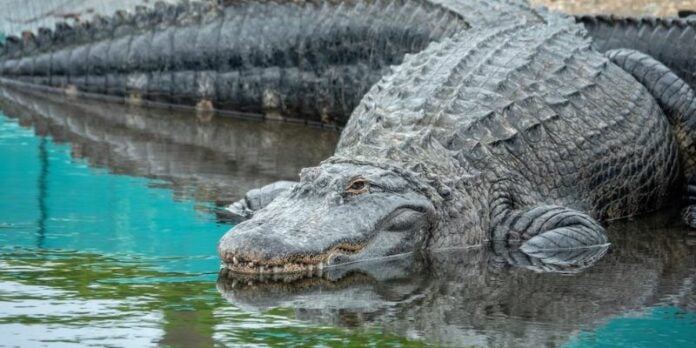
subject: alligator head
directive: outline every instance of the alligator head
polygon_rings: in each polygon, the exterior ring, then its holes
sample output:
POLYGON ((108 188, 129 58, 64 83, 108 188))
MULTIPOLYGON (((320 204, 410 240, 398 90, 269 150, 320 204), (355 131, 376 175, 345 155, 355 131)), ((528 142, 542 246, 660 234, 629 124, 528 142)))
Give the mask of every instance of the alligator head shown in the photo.
POLYGON ((427 188, 416 179, 396 169, 361 163, 332 163, 324 162, 321 166, 302 170, 299 183, 291 190, 274 199, 269 205, 254 213, 252 218, 236 226, 219 240, 218 251, 228 270, 239 273, 269 274, 280 273, 320 273, 325 267, 410 252, 427 244, 428 232, 433 226, 436 219, 436 209, 428 194, 427 188))

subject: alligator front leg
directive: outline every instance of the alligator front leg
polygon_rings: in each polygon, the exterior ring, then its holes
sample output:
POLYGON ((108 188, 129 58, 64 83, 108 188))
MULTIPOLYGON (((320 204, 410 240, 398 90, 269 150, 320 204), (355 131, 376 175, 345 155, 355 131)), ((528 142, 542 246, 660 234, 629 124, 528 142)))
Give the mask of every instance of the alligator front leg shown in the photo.
POLYGON ((605 232, 598 222, 586 214, 566 207, 549 205, 542 205, 524 210, 514 210, 502 213, 499 218, 493 220, 493 238, 497 241, 506 241, 511 244, 521 243, 520 250, 531 256, 540 255, 546 255, 551 251, 558 251, 594 247, 608 244, 605 232))
POLYGON ((283 193, 291 190, 297 183, 292 181, 278 181, 257 189, 253 189, 246 193, 244 198, 238 201, 233 203, 225 208, 227 217, 232 220, 239 222, 251 218, 254 212, 268 205, 277 197, 283 193))

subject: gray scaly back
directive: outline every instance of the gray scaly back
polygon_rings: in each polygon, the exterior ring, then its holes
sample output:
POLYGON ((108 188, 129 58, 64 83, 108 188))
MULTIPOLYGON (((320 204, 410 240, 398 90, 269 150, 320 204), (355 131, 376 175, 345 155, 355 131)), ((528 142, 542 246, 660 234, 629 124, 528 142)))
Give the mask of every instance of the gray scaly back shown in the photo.
POLYGON ((541 15, 500 26, 463 32, 405 58, 404 63, 376 84, 363 99, 347 124, 336 152, 337 156, 376 162, 397 163, 429 177, 440 192, 448 192, 448 211, 442 213, 443 227, 452 226, 457 230, 437 229, 442 236, 431 239, 432 246, 476 244, 488 238, 487 232, 495 218, 488 215, 497 208, 490 205, 504 189, 510 209, 521 209, 541 204, 557 204, 588 212, 594 218, 609 219, 635 215, 664 205, 679 174, 677 148, 667 121, 647 90, 637 85, 631 77, 592 49, 583 29, 567 18, 533 10, 528 11, 541 15), (460 233, 464 229, 480 233, 460 233))

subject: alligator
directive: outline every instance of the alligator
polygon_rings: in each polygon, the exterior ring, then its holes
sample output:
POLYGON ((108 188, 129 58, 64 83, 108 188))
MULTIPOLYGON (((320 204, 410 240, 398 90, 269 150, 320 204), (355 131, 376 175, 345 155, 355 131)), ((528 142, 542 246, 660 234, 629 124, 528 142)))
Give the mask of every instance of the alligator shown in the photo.
MULTIPOLYGON (((265 274, 300 273, 312 276, 322 274, 326 268, 425 249, 439 249, 503 241, 532 256, 561 250, 586 248, 609 243, 601 222, 635 216, 662 208, 682 194, 684 177, 695 169, 696 104, 691 86, 664 64, 642 51, 623 48, 600 53, 584 28, 572 18, 520 5, 499 19, 497 25, 474 25, 404 58, 403 62, 373 86, 354 110, 341 135, 335 154, 316 167, 301 170, 299 182, 280 190, 275 185, 268 191, 260 188, 230 208, 235 211, 243 210, 252 216, 222 237, 217 248, 226 268, 234 273, 265 274)), ((676 26, 687 21, 673 20, 664 37, 680 33, 693 41, 692 25, 676 26)), ((685 221, 694 226, 694 205, 685 208, 685 221)), ((692 203, 695 190, 692 177, 686 193, 692 203)), ((456 12, 461 1, 440 2, 456 12)), ((514 3, 500 1, 502 8, 514 3)))
MULTIPOLYGON (((521 0, 465 0, 321 2, 280 1, 226 2, 223 6, 184 2, 177 6, 155 5, 155 9, 97 19, 93 24, 64 27, 8 39, 0 59, 3 82, 57 87, 69 93, 105 94, 142 102, 185 104, 204 111, 213 108, 260 112, 272 118, 283 113, 306 114, 305 122, 346 122, 335 154, 318 166, 301 171, 299 182, 273 184, 251 192, 231 209, 252 217, 221 238, 218 253, 231 271, 246 273, 320 272, 327 266, 430 248, 481 244, 491 240, 503 240, 530 254, 555 249, 580 248, 608 243, 601 222, 656 210, 674 200, 685 174, 694 170, 693 92, 680 59, 672 59, 681 47, 660 47, 670 53, 658 60, 634 47, 649 26, 653 40, 693 36, 693 19, 614 21, 596 18, 594 41, 574 18, 531 7, 521 0), (606 34, 607 29, 622 32, 623 43, 606 34)), ((696 208, 688 207, 683 216, 692 225, 696 220, 696 208)), ((696 193, 696 185, 688 185, 687 196, 696 193)))

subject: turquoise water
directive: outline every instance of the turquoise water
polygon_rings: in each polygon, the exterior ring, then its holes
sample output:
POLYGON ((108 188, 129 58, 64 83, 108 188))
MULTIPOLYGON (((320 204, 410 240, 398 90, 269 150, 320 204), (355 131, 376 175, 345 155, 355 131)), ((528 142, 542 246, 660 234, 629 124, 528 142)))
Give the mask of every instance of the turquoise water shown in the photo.
MULTIPOLYGON (((105 131, 101 139, 126 139, 127 143, 108 145, 125 149, 120 153, 137 154, 158 147, 148 142, 139 143, 111 125, 98 128, 84 126, 73 113, 58 117, 55 104, 50 117, 13 109, 0 117, 0 331, 3 335, 0 346, 171 346, 194 347, 249 345, 268 346, 509 346, 624 347, 693 347, 696 340, 696 253, 684 230, 675 227, 655 234, 665 223, 658 219, 615 226, 612 238, 614 249, 594 266, 576 275, 543 274, 501 264, 499 257, 485 250, 458 251, 451 255, 428 255, 428 263, 396 263, 387 266, 389 277, 378 280, 359 274, 341 275, 332 281, 308 280, 286 284, 218 279, 217 239, 232 226, 218 221, 212 212, 214 196, 181 195, 172 182, 187 168, 170 165, 165 176, 151 156, 131 155, 134 167, 154 167, 141 177, 121 169, 123 164, 109 149, 103 159, 89 149, 99 145, 86 141, 105 131), (59 125, 72 125, 72 135, 56 139, 54 134, 64 134, 59 125)), ((196 187, 205 185, 206 178, 221 178, 210 170, 196 187)), ((184 152, 173 154, 178 158, 188 158, 184 152)))
POLYGON ((69 145, 54 145, 50 139, 35 137, 31 129, 21 128, 15 123, 4 118, 0 128, 2 159, 0 166, 5 188, 0 203, 4 233, 0 237, 0 245, 16 248, 30 248, 84 252, 136 260, 162 272, 183 272, 189 279, 216 279, 219 261, 215 254, 215 241, 232 226, 216 224, 203 204, 192 201, 174 201, 171 190, 155 188, 156 181, 128 176, 110 175, 106 169, 92 169, 84 161, 71 159, 69 145))
POLYGON ((645 314, 634 317, 625 317, 613 319, 605 325, 593 331, 583 332, 571 339, 565 348, 594 347, 659 347, 663 346, 674 347, 694 347, 696 343, 696 313, 673 307, 659 307, 650 310, 645 314))

